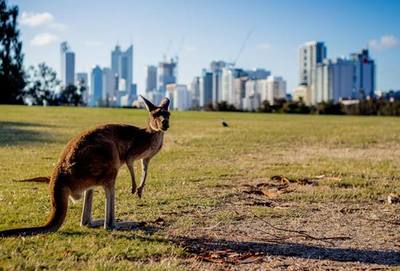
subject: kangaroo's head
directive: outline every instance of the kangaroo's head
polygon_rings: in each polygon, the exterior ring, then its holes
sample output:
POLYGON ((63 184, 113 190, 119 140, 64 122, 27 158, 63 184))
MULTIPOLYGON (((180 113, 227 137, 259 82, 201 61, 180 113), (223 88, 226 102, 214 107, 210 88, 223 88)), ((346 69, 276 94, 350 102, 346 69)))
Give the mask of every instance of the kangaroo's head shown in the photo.
POLYGON ((156 106, 152 103, 142 96, 141 97, 145 104, 146 109, 149 113, 149 126, 152 130, 166 132, 169 127, 169 118, 170 114, 168 110, 168 109, 170 102, 168 98, 163 98, 159 106, 156 106))

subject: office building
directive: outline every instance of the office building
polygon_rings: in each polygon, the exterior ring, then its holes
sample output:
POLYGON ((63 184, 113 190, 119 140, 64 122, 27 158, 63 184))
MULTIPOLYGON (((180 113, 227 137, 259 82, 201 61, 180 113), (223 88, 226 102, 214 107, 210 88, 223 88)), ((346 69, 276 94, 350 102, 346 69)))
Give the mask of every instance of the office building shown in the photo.
POLYGON ((129 46, 126 51, 122 51, 118 44, 111 53, 111 70, 114 76, 118 75, 119 79, 125 80, 125 89, 129 92, 134 87, 133 84, 134 80, 133 79, 133 45, 129 46))
POLYGON ((145 76, 146 74, 145 83, 146 83, 145 90, 146 92, 155 91, 157 90, 157 67, 153 65, 147 65, 145 69, 145 76))
POLYGON ((212 73, 212 102, 214 105, 222 101, 222 70, 227 64, 226 62, 222 61, 212 61, 210 64, 210 70, 212 73))
POLYGON ((97 64, 92 70, 91 74, 90 95, 90 106, 99 106, 103 105, 103 72, 101 68, 97 64))
POLYGON ((61 71, 61 83, 64 88, 75 83, 75 54, 71 49, 69 45, 66 41, 65 41, 60 44, 61 71))
POLYGON ((170 61, 164 61, 159 63, 157 72, 158 74, 158 88, 161 93, 165 93, 166 89, 166 85, 171 84, 175 84, 177 81, 177 61, 174 59, 170 59, 170 61))
POLYGON ((213 87, 212 89, 213 83, 212 85, 213 79, 213 74, 212 72, 205 69, 203 69, 202 75, 200 79, 200 107, 205 107, 211 104, 212 104, 212 95, 213 87))
POLYGON ((173 109, 176 110, 183 111, 187 110, 191 108, 191 100, 192 102, 191 94, 187 88, 187 85, 177 84, 174 86, 173 97, 173 102, 174 100, 173 109))

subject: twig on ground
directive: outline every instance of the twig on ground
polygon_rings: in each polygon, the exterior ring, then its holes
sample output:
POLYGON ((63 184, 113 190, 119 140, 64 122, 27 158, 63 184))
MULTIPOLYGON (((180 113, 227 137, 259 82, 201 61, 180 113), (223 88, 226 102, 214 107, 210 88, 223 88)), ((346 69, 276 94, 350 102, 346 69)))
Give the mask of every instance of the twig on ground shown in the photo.
MULTIPOLYGON (((293 236, 285 237, 285 239, 287 239, 293 237, 302 237, 308 239, 314 240, 321 241, 334 245, 334 244, 331 240, 349 240, 352 238, 348 236, 343 236, 323 237, 316 237, 309 234, 304 231, 300 230, 294 230, 281 228, 274 225, 262 218, 254 214, 253 214, 255 218, 259 219, 260 220, 270 227, 276 230, 280 231, 293 233, 297 234, 297 236, 293 236)), ((264 231, 262 232, 266 233, 268 232, 264 231)), ((258 230, 261 231, 263 230, 258 230)))

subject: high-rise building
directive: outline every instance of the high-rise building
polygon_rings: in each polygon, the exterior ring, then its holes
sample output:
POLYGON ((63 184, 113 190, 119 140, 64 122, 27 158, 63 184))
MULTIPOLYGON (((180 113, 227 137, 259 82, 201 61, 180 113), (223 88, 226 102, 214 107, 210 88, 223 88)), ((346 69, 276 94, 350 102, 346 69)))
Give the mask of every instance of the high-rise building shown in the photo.
POLYGON ((192 104, 191 106, 195 107, 195 108, 200 106, 200 78, 199 76, 195 76, 192 81, 191 86, 190 84, 190 89, 192 100, 192 104))
POLYGON ((145 90, 146 92, 155 91, 157 88, 157 67, 152 65, 148 65, 145 69, 146 79, 146 83, 145 90))
POLYGON ((282 77, 278 76, 269 76, 267 79, 263 80, 264 85, 262 90, 261 97, 263 97, 263 100, 267 100, 269 103, 273 105, 275 101, 275 99, 282 99, 286 98, 286 82, 282 77))
POLYGON ((227 63, 223 61, 212 61, 210 64, 210 70, 212 73, 213 78, 212 79, 212 103, 215 104, 222 101, 222 70, 226 65, 227 67, 227 63))
POLYGON ((90 106, 99 106, 103 104, 103 73, 101 68, 97 65, 92 69, 91 76, 91 81, 90 90, 91 88, 90 95, 90 106))
MULTIPOLYGON (((222 69, 222 101, 226 101, 229 104, 233 104, 236 106, 240 106, 241 102, 241 98, 243 98, 241 93, 245 91, 245 87, 244 85, 242 90, 235 88, 234 84, 234 80, 238 78, 245 77, 247 76, 247 72, 242 69, 238 68, 226 67, 222 69)), ((236 84, 236 87, 240 85, 236 84)))
POLYGON ((327 48, 323 42, 311 41, 303 45, 300 49, 300 60, 299 58, 300 67, 299 71, 300 71, 299 77, 300 77, 299 85, 304 85, 310 88, 311 97, 311 101, 314 105, 317 101, 316 84, 316 69, 318 64, 322 63, 327 56, 327 48))
POLYGON ((249 78, 246 73, 241 76, 236 77, 233 79, 231 100, 230 104, 234 105, 236 109, 242 109, 243 107, 243 100, 246 96, 246 83, 249 79, 249 78))
POLYGON ((84 90, 83 95, 83 100, 85 104, 87 104, 89 100, 88 98, 89 98, 88 79, 88 74, 85 72, 79 72, 81 73, 76 73, 75 77, 76 81, 75 84, 81 92, 81 90, 84 90))
POLYGON ((323 42, 312 41, 305 44, 300 48, 300 85, 304 85, 311 86, 313 82, 314 75, 317 64, 322 62, 327 56, 327 51, 326 47, 323 42))
POLYGON ((158 86, 159 90, 161 93, 165 93, 166 89, 166 85, 171 84, 175 84, 177 81, 177 61, 173 59, 169 61, 160 62, 158 66, 158 72, 157 70, 158 76, 158 86))
POLYGON ((187 88, 187 86, 185 85, 180 84, 176 84, 173 93, 173 102, 174 100, 173 109, 176 110, 183 111, 191 108, 191 103, 192 97, 191 99, 191 94, 187 88))
POLYGON ((248 79, 245 83, 245 96, 242 100, 242 109, 248 111, 254 111, 258 109, 260 107, 261 103, 261 98, 259 90, 259 84, 262 79, 257 80, 253 79, 248 79))
POLYGON ((208 105, 212 103, 212 95, 213 87, 212 89, 213 83, 213 73, 210 71, 205 70, 207 69, 203 69, 202 75, 200 79, 200 107, 203 107, 208 105))
POLYGON ((367 49, 363 49, 360 53, 355 53, 351 54, 351 58, 354 64, 355 79, 354 83, 354 87, 356 92, 356 96, 359 98, 364 98, 368 96, 372 97, 376 89, 376 69, 374 60, 370 59, 369 52, 367 49))
POLYGON ((114 76, 117 75, 120 79, 124 79, 125 81, 127 91, 130 92, 133 87, 133 45, 129 46, 126 51, 122 51, 118 44, 111 53, 111 70, 114 76))
POLYGON ((115 85, 115 77, 110 67, 104 67, 102 71, 102 81, 103 79, 102 86, 102 99, 105 103, 106 106, 110 106, 115 105, 114 103, 116 94, 115 85))
POLYGON ((66 41, 65 41, 60 44, 61 69, 61 82, 63 87, 67 87, 69 85, 73 85, 75 82, 75 54, 70 48, 70 47, 66 41))
POLYGON ((369 57, 368 50, 362 50, 362 52, 351 54, 351 58, 338 58, 334 60, 325 59, 323 63, 317 64, 316 75, 315 94, 313 102, 315 103, 332 101, 337 102, 341 100, 356 99, 362 99, 374 95, 375 87, 375 62, 369 57))

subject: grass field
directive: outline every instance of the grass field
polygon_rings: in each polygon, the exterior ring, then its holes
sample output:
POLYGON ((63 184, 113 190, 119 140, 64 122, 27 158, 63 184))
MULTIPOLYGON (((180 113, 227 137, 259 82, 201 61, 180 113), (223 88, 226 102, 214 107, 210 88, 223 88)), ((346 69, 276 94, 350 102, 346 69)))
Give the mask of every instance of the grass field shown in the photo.
MULTIPOLYGON (((82 202, 70 205, 66 222, 57 233, 30 237, 0 239, 0 270, 39 270, 43 269, 86 270, 297 270, 319 269, 362 270, 397 269, 400 265, 400 204, 387 204, 388 194, 400 194, 400 119, 386 117, 313 116, 237 113, 172 112, 171 127, 166 135, 163 149, 150 163, 149 178, 141 200, 130 193, 130 178, 126 167, 121 168, 117 180, 116 213, 119 220, 137 222, 134 229, 108 232, 103 229, 90 229, 79 226, 82 202), (220 119, 225 119, 231 127, 223 129, 220 119)), ((68 140, 81 131, 106 123, 125 123, 141 126, 146 124, 146 114, 143 110, 0 106, 0 230, 21 226, 43 224, 50 209, 46 185, 37 183, 19 183, 12 180, 50 174, 59 154, 68 140)), ((95 218, 103 218, 104 192, 98 188, 94 200, 95 218)))

